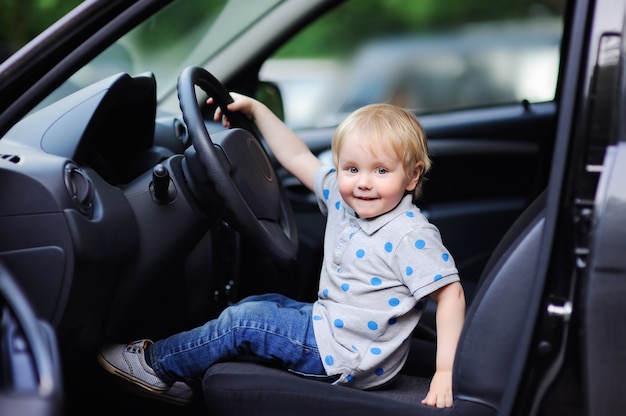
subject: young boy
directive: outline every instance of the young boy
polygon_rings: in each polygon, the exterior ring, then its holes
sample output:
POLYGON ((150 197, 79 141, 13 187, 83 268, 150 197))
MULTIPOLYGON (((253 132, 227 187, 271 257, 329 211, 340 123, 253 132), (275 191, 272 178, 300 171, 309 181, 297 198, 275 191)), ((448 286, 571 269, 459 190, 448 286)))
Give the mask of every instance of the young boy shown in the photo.
MULTIPOLYGON (((437 228, 428 222, 412 201, 420 194, 423 175, 430 167, 425 135, 415 116, 406 110, 387 104, 370 105, 355 111, 337 129, 331 142, 335 167, 324 166, 302 140, 261 103, 249 97, 232 93, 234 100, 227 108, 245 113, 256 124, 278 161, 316 195, 322 212, 327 216, 323 262, 317 301, 312 304, 300 302, 275 294, 253 296, 225 309, 218 318, 199 327, 155 342, 141 340, 125 345, 113 345, 102 348, 97 359, 104 368, 156 394, 172 394, 171 386, 176 382, 197 379, 214 363, 248 356, 280 362, 285 368, 300 374, 317 375, 335 383, 369 390, 388 382, 399 372, 407 357, 411 336, 428 297, 437 302, 436 320, 438 335, 435 373, 423 404, 440 407, 452 407, 452 369, 455 352, 465 315, 465 298, 453 260, 443 245, 437 228)), ((214 117, 229 127, 229 122, 218 109, 214 117)))

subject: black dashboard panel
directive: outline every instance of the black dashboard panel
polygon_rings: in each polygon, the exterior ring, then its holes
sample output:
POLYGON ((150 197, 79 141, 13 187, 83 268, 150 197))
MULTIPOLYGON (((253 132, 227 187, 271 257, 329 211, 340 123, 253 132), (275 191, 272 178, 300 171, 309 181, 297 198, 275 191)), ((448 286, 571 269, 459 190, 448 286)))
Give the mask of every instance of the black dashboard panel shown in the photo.
POLYGON ((2 141, 17 143, 55 155, 71 159, 81 166, 88 166, 92 168, 109 183, 116 185, 129 182, 146 169, 141 162, 152 147, 154 138, 156 107, 156 82, 152 74, 144 74, 133 77, 124 73, 120 73, 76 92, 51 105, 32 114, 13 127, 2 141))
POLYGON ((143 173, 155 157, 153 147, 156 104, 156 83, 151 74, 132 77, 127 74, 119 74, 92 85, 32 114, 10 130, 0 143, 0 224, 0 258, 17 276, 24 292, 40 317, 58 325, 68 308, 73 308, 75 317, 82 318, 87 310, 81 302, 92 302, 96 297, 81 300, 78 304, 70 302, 70 293, 78 287, 85 287, 97 292, 110 288, 121 264, 128 261, 138 250, 137 223, 120 185, 130 182, 143 173))

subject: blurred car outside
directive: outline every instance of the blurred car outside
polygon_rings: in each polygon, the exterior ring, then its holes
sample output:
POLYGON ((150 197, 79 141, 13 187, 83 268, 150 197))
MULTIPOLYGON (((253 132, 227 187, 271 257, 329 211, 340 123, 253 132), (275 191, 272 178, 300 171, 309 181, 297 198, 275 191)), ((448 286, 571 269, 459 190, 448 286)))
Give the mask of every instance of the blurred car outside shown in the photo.
POLYGON ((351 59, 269 59, 259 72, 261 80, 275 83, 280 89, 283 96, 286 122, 294 129, 337 125, 347 114, 361 106, 376 102, 393 102, 415 110, 419 114, 521 102, 525 100, 531 103, 549 101, 554 98, 558 72, 562 22, 557 18, 540 17, 526 20, 468 25, 453 31, 410 36, 378 38, 361 46, 351 59))

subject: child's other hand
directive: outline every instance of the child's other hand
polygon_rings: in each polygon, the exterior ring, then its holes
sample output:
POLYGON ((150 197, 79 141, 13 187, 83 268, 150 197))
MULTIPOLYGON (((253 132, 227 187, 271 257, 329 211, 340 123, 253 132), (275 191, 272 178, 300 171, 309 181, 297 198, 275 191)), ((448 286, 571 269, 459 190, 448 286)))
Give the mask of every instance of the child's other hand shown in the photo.
POLYGON ((440 408, 448 407, 452 407, 453 402, 452 387, 452 371, 436 371, 431 381, 429 392, 421 402, 423 404, 440 408))

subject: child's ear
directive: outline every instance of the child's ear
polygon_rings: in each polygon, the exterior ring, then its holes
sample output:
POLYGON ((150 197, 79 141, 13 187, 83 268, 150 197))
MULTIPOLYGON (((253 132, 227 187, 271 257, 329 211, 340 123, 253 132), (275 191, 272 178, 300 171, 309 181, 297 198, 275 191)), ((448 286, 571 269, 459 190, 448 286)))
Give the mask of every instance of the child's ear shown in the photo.
POLYGON ((406 190, 412 192, 416 187, 423 172, 424 168, 424 163, 421 161, 417 161, 419 162, 416 162, 409 182, 407 185, 406 190))

